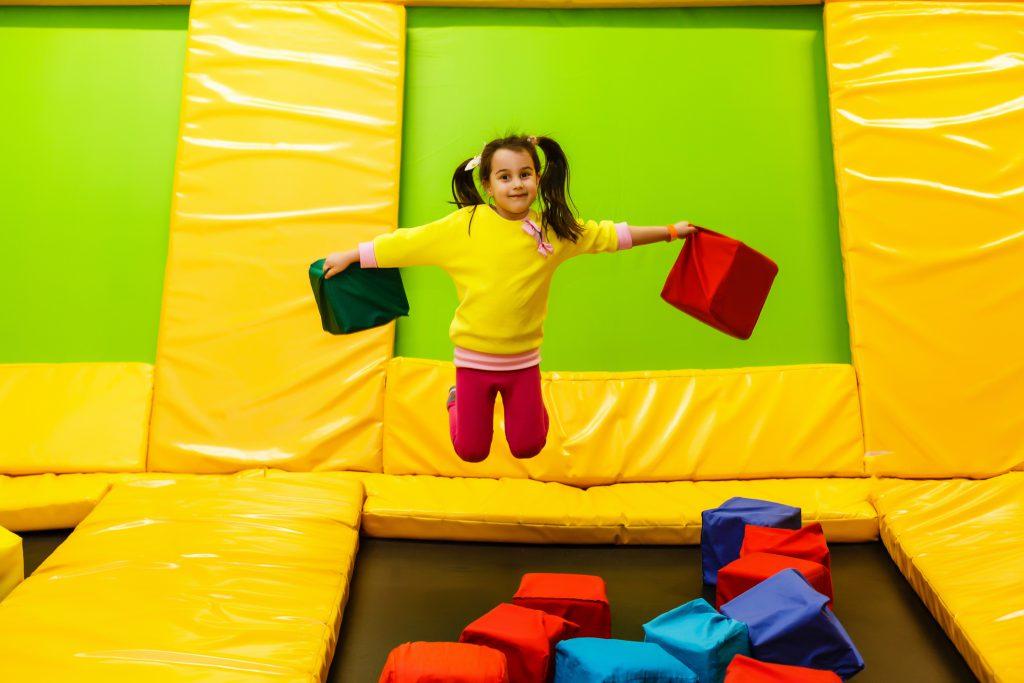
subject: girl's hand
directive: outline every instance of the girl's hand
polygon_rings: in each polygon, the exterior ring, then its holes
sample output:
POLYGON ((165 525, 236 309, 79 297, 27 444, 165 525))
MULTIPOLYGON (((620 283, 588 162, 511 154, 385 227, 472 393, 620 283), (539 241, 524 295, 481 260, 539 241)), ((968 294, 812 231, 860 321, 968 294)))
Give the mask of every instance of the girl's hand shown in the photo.
POLYGON ((698 228, 687 221, 679 221, 674 224, 680 239, 687 237, 697 232, 698 228))
POLYGON ((329 279, 343 271, 359 259, 358 250, 352 250, 345 252, 337 252, 329 254, 325 260, 324 269, 324 278, 329 279))

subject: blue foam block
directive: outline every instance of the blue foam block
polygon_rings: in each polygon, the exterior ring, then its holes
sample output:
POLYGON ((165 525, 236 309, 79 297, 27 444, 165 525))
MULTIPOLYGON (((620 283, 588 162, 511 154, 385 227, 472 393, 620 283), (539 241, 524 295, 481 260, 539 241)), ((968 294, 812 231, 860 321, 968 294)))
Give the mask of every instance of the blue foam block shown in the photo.
POLYGON ((843 627, 827 605, 828 598, 814 590, 796 570, 786 568, 723 605, 720 612, 747 625, 753 657, 768 662, 831 670, 845 680, 864 668, 864 661, 843 627))
POLYGON ((701 544, 703 577, 705 583, 712 585, 717 584, 717 572, 723 566, 738 559, 746 524, 798 530, 801 526, 801 512, 799 508, 761 500, 735 497, 729 499, 719 507, 702 512, 701 544))

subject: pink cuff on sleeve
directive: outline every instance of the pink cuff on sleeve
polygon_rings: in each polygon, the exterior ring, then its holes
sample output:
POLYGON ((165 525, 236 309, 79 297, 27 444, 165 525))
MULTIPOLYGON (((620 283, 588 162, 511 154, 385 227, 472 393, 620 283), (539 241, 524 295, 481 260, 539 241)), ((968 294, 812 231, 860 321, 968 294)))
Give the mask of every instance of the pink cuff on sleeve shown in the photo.
POLYGON ((632 236, 627 222, 614 223, 618 237, 618 250, 623 250, 632 248, 633 244, 632 236))
POLYGON ((378 267, 374 249, 373 241, 360 243, 358 248, 360 261, 360 267, 366 269, 378 267))

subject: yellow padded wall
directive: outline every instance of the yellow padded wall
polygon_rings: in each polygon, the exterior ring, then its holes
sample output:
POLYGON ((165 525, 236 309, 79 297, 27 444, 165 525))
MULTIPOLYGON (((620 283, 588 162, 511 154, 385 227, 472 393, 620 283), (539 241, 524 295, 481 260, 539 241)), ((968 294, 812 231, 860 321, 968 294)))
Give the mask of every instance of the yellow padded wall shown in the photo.
POLYGON ((52 473, 137 472, 144 470, 153 375, 153 366, 141 363, 40 363, 0 365, 0 474, 18 475, 52 473))
POLYGON ((322 331, 306 271, 311 261, 394 228, 397 218, 404 46, 404 8, 390 4, 296 0, 201 0, 191 6, 169 251, 158 346, 149 469, 161 471, 228 472, 255 466, 294 470, 333 469, 379 470, 384 369, 393 345, 393 325, 339 338, 322 331))
POLYGON ((1024 355, 1024 157, 1021 153, 1024 104, 1024 63, 1020 58, 1024 28, 1024 2, 833 2, 826 5, 826 36, 832 122, 852 351, 860 387, 869 473, 912 477, 985 476, 1010 470, 1024 462, 1024 355))
POLYGON ((863 444, 853 368, 847 365, 816 365, 717 370, 693 370, 614 373, 542 373, 542 390, 551 421, 547 446, 536 458, 514 460, 505 441, 501 403, 496 407, 495 433, 489 458, 480 464, 463 463, 453 451, 444 402, 455 375, 452 363, 398 357, 389 362, 383 468, 387 474, 430 474, 459 477, 519 477, 584 486, 624 482, 862 475, 863 444))

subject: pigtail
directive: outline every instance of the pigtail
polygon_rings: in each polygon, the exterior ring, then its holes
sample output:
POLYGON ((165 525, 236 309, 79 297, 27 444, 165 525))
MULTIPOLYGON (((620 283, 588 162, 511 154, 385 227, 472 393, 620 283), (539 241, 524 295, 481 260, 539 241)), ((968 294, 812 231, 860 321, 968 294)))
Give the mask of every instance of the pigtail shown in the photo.
POLYGON ((544 224, 554 231, 558 238, 576 243, 583 231, 574 214, 574 208, 569 191, 569 168, 567 159, 560 145, 553 139, 546 137, 536 137, 536 144, 544 153, 546 162, 540 181, 539 192, 543 207, 542 215, 544 224))
POLYGON ((460 163, 453 174, 451 188, 454 201, 449 203, 455 204, 459 208, 473 205, 482 204, 483 202, 473 178, 473 173, 472 169, 466 171, 466 166, 473 160, 473 156, 460 163))

